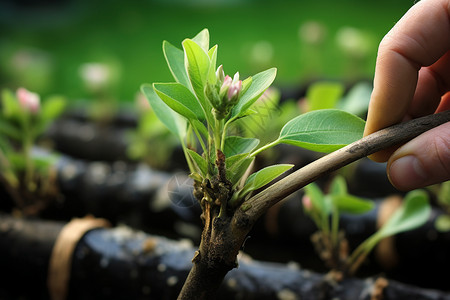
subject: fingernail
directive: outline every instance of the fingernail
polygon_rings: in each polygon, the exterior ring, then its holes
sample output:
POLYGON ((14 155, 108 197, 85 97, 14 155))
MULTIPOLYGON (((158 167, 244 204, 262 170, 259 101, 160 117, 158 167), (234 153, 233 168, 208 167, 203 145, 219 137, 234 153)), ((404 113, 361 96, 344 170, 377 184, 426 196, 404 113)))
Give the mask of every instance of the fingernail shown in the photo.
POLYGON ((392 184, 401 190, 409 190, 413 188, 418 186, 422 186, 426 179, 426 175, 423 167, 420 161, 416 157, 411 155, 407 155, 400 158, 391 163, 389 170, 389 178, 392 184))

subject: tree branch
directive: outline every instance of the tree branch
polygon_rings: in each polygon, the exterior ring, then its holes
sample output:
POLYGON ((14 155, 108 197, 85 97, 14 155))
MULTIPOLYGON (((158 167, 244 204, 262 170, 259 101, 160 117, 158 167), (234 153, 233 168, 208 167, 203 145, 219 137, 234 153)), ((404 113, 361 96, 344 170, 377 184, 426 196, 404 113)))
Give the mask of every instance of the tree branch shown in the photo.
POLYGON ((365 137, 349 145, 331 153, 309 164, 284 178, 252 197, 244 203, 246 209, 240 209, 236 212, 235 219, 245 218, 252 225, 264 213, 272 206, 292 193, 300 189, 325 174, 331 172, 357 160, 387 148, 404 143, 414 138, 428 130, 450 121, 450 109, 443 112, 415 119, 405 122, 383 129, 365 137))

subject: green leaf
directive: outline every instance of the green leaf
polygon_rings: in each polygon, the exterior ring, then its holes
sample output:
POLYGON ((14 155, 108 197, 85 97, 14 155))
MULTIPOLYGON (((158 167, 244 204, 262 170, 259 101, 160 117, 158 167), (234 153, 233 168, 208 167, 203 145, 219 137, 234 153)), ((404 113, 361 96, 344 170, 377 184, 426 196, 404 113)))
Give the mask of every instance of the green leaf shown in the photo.
POLYGON ((204 178, 208 173, 208 168, 206 160, 200 155, 196 152, 192 150, 187 148, 187 151, 190 156, 196 165, 198 169, 204 178))
POLYGON ((171 108, 176 112, 190 120, 195 119, 203 119, 204 117, 203 109, 202 108, 196 97, 192 94, 190 90, 183 85, 179 83, 154 83, 153 87, 158 96, 162 100, 171 108))
POLYGON ((198 44, 203 50, 207 52, 209 48, 209 45, 210 37, 208 29, 205 28, 195 36, 195 37, 191 39, 198 44))
POLYGON ((188 75, 185 67, 185 63, 184 58, 185 60, 184 52, 166 41, 163 41, 163 50, 166 61, 171 72, 175 80, 180 83, 189 88, 191 87, 188 75))
POLYGON ((254 160, 254 157, 247 157, 232 165, 229 169, 227 167, 226 173, 227 179, 229 179, 232 183, 233 187, 235 187, 241 180, 247 170, 251 164, 254 160))
POLYGON ((321 216, 328 216, 331 211, 331 207, 327 201, 326 202, 325 196, 317 184, 313 182, 304 187, 305 192, 309 197, 311 201, 311 203, 314 209, 315 209, 319 212, 321 216))
POLYGON ((198 120, 196 119, 192 119, 190 123, 195 128, 203 135, 203 137, 207 139, 209 136, 208 130, 204 124, 198 120))
POLYGON ((146 97, 149 101, 152 108, 159 120, 174 134, 181 140, 185 137, 187 125, 187 123, 185 119, 174 111, 158 97, 152 86, 153 85, 145 84, 141 86, 141 90, 146 97))
POLYGON ((351 88, 349 92, 345 96, 345 97, 338 102, 337 108, 341 109, 348 112, 356 115, 361 116, 366 115, 372 92, 372 85, 366 82, 360 82, 351 88))
POLYGON ((266 167, 252 174, 248 177, 242 190, 242 196, 244 196, 248 193, 252 191, 256 190, 266 185, 286 171, 292 168, 295 165, 289 164, 279 164, 266 167))
POLYGON ((341 194, 339 195, 331 195, 331 199, 333 203, 338 209, 340 213, 358 214, 362 214, 367 212, 373 209, 374 205, 372 201, 367 200, 354 196, 346 194, 341 194))
POLYGON ((226 169, 229 169, 233 167, 236 163, 240 162, 244 159, 248 157, 249 153, 242 153, 240 154, 235 155, 227 157, 226 158, 225 163, 226 169))
POLYGON ((449 232, 450 230, 450 216, 448 215, 441 215, 437 217, 435 223, 435 228, 440 232, 449 232))
POLYGON ((215 84, 217 80, 216 76, 216 72, 217 54, 217 50, 218 46, 216 44, 215 46, 211 48, 208 52, 208 55, 210 59, 210 64, 208 78, 208 82, 212 84, 215 84))
POLYGON ((403 200, 404 202, 400 208, 394 212, 392 216, 382 227, 377 234, 380 239, 406 231, 412 230, 421 226, 428 220, 431 212, 427 194, 422 190, 415 190, 408 193, 403 200))
POLYGON ((259 140, 255 138, 245 138, 237 136, 230 136, 225 139, 225 143, 224 150, 225 157, 229 157, 234 156, 238 154, 251 152, 252 150, 256 148, 259 143, 259 140))
POLYGON ((282 143, 290 144, 314 151, 323 152, 331 152, 362 138, 365 124, 363 120, 358 117, 343 111, 335 109, 328 109, 309 112, 301 115, 288 122, 282 129, 278 141, 282 143))
POLYGON ((205 86, 208 74, 209 73, 210 61, 208 54, 195 42, 189 39, 185 39, 182 43, 184 49, 185 55, 185 67, 191 83, 193 89, 206 113, 209 112, 210 107, 205 98, 204 93, 205 86))
POLYGON ((58 96, 54 96, 49 98, 44 101, 41 108, 40 117, 46 120, 53 120, 58 117, 63 113, 67 103, 65 99, 62 97, 58 96))
POLYGON ((330 194, 335 195, 347 195, 347 185, 345 180, 343 176, 339 175, 336 175, 333 179, 330 186, 330 194))
POLYGON ((308 88, 306 96, 307 101, 309 105, 309 110, 313 110, 326 109, 336 108, 337 103, 342 96, 344 92, 344 87, 342 84, 334 82, 318 82, 313 84, 308 88))
POLYGON ((35 126, 34 131, 35 134, 39 134, 46 130, 48 125, 52 122, 63 113, 65 109, 67 104, 66 100, 62 97, 54 96, 45 100, 41 106, 41 110, 39 114, 40 118, 38 124, 35 126))
POLYGON ((231 114, 232 120, 240 116, 257 100, 272 83, 276 76, 277 68, 272 68, 257 74, 251 77, 251 84, 248 88, 246 92, 242 95, 239 101, 233 109, 231 114))
POLYGON ((8 118, 22 118, 20 117, 23 113, 22 110, 18 101, 13 93, 9 90, 6 89, 2 91, 2 107, 3 115, 8 118))
POLYGON ((21 171, 25 169, 26 161, 26 160, 23 154, 19 153, 17 153, 9 152, 7 155, 8 160, 11 164, 12 168, 17 171, 21 171))

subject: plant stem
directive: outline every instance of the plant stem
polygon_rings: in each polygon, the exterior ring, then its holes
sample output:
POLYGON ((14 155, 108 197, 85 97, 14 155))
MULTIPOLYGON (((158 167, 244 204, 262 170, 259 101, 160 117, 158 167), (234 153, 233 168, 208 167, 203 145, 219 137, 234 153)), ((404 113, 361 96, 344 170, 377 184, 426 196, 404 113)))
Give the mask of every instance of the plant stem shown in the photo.
POLYGON ((251 157, 253 157, 265 150, 266 150, 279 144, 281 142, 278 139, 261 147, 256 150, 249 155, 251 157))
POLYGON ((217 150, 221 150, 223 153, 224 141, 222 141, 223 136, 222 131, 224 126, 223 125, 223 120, 219 120, 215 119, 214 135, 215 149, 217 150))
POLYGON ((335 206, 337 205, 333 205, 332 212, 331 220, 332 222, 331 236, 332 242, 332 246, 335 250, 337 246, 338 247, 339 247, 338 242, 339 221, 339 212, 337 207, 335 206))
POLYGON ((228 120, 224 125, 222 133, 221 142, 221 147, 220 149, 223 153, 224 149, 225 141, 227 129, 229 124, 230 124, 228 120))
POLYGON ((33 184, 34 172, 34 168, 31 156, 31 149, 33 144, 32 141, 31 135, 27 133, 24 135, 23 142, 23 149, 25 160, 25 173, 24 177, 26 190, 33 191, 34 187, 33 184))

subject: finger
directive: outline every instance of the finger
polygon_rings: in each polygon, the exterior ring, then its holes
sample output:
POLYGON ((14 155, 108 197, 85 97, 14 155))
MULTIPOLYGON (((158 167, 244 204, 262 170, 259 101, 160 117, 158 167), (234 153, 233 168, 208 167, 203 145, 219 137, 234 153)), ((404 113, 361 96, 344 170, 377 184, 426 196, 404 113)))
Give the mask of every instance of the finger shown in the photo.
POLYGON ((450 89, 450 52, 448 52, 435 63, 429 67, 422 68, 419 72, 419 78, 415 94, 411 106, 408 111, 408 118, 415 118, 434 113, 436 109, 441 101, 443 95, 447 93, 450 89))
POLYGON ((450 179, 450 122, 445 123, 424 133, 403 146, 396 151, 389 160, 387 166, 389 179, 394 186, 400 190, 406 191, 445 181, 450 179))
MULTIPOLYGON (((449 22, 450 10, 450 0, 422 0, 410 9, 405 15, 383 39, 379 47, 374 82, 374 88, 371 98, 365 131, 365 136, 378 130, 402 121, 406 114, 414 96, 417 82, 419 69, 423 66, 430 66, 450 49, 450 26, 449 22)), ((391 152, 374 154, 371 158, 377 161, 385 161, 391 152)))

